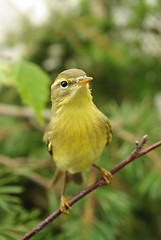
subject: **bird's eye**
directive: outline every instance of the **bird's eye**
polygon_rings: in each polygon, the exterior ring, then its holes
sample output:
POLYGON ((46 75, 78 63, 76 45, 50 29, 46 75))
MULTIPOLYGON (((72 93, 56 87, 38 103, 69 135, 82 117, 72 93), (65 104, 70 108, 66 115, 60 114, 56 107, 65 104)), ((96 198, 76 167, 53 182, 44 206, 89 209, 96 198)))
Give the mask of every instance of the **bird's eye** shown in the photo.
POLYGON ((64 89, 68 84, 67 81, 62 81, 61 84, 61 85, 64 89))

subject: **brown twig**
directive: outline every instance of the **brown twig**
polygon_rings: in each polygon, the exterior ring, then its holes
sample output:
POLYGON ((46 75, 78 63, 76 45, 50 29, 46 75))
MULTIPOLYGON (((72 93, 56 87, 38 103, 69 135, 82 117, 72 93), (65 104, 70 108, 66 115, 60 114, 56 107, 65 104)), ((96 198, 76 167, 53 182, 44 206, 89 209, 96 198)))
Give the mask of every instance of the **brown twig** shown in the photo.
MULTIPOLYGON (((121 138, 122 139, 129 142, 133 144, 134 141, 135 143, 136 137, 137 139, 136 135, 133 134, 129 132, 122 128, 122 125, 117 123, 118 122, 113 122, 112 127, 113 125, 114 134, 121 138)), ((155 152, 153 151, 149 153, 149 156, 154 163, 158 168, 161 168, 161 163, 159 154, 155 151, 155 152)), ((147 143, 147 147, 149 147, 148 145, 147 143)))
POLYGON ((44 177, 37 173, 31 172, 33 171, 27 172, 29 171, 24 171, 27 165, 30 165, 30 170, 35 169, 41 169, 47 167, 51 167, 51 160, 50 162, 46 161, 47 162, 41 161, 38 160, 40 159, 36 159, 22 158, 24 157, 18 158, 10 158, 4 155, 1 155, 0 153, 0 164, 1 164, 10 168, 16 173, 16 175, 22 176, 27 178, 31 180, 37 184, 44 188, 49 189, 50 183, 51 182, 44 177))
POLYGON ((51 167, 51 161, 46 161, 43 159, 41 159, 41 161, 38 159, 29 158, 23 157, 11 158, 5 155, 0 154, 0 164, 2 164, 6 166, 14 168, 21 167, 26 167, 28 164, 33 170, 34 168, 38 169, 42 169, 46 167, 51 167))
MULTIPOLYGON (((147 135, 145 135, 142 139, 140 143, 137 142, 136 144, 136 148, 126 160, 119 164, 110 171, 112 175, 113 174, 114 174, 124 167, 124 166, 128 164, 134 160, 146 154, 156 148, 160 146, 161 146, 161 141, 158 142, 154 144, 146 149, 142 151, 141 150, 141 149, 146 142, 148 138, 147 139, 147 135)), ((34 228, 24 236, 19 240, 25 240, 29 239, 39 231, 60 215, 62 214, 61 210, 59 209, 53 213, 46 218, 45 220, 40 223, 34 228)), ((97 182, 90 186, 86 189, 80 193, 72 199, 71 199, 69 203, 70 205, 71 206, 84 197, 88 194, 93 191, 97 188, 106 184, 105 180, 102 178, 100 178, 97 182)))
MULTIPOLYGON (((2 104, 1 102, 0 107, 0 114, 14 117, 25 118, 33 118, 35 117, 35 113, 34 112, 31 108, 27 107, 15 106, 16 105, 2 104)), ((44 112, 43 110, 42 114, 45 119, 50 119, 50 110, 48 109, 44 109, 44 112)))

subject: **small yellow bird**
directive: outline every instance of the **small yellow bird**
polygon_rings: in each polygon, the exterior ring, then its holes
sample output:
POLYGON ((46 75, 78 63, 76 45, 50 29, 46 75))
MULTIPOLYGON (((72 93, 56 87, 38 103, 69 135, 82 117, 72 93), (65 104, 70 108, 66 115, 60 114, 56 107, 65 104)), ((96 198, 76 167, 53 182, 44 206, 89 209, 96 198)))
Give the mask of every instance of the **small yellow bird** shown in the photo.
POLYGON ((64 214, 68 214, 67 209, 72 207, 69 204, 69 198, 64 197, 65 188, 67 181, 67 174, 72 174, 78 176, 78 174, 92 165, 98 169, 102 174, 108 185, 109 181, 112 177, 108 171, 95 165, 95 163, 100 157, 104 148, 112 139, 112 134, 111 125, 108 119, 95 105, 92 100, 91 91, 89 87, 89 82, 94 79, 92 77, 88 77, 84 71, 79 69, 69 69, 59 74, 51 87, 51 100, 52 102, 51 119, 45 132, 43 140, 46 142, 48 150, 52 156, 57 166, 57 168, 64 172, 64 177, 62 189, 61 202, 60 208, 64 214))

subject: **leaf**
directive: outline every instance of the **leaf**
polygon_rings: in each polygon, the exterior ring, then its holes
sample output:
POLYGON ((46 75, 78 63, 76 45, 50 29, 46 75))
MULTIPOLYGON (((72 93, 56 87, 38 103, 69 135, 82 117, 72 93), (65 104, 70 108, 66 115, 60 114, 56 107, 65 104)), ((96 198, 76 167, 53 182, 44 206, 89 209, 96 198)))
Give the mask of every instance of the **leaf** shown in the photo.
POLYGON ((33 63, 24 60, 20 60, 12 65, 12 70, 11 70, 13 78, 14 78, 15 85, 21 97, 22 101, 33 109, 38 119, 42 122, 43 118, 42 117, 42 110, 43 110, 48 99, 49 93, 49 81, 50 81, 49 77, 40 67, 33 63))
POLYGON ((22 187, 18 186, 3 186, 5 187, 1 187, 0 190, 0 194, 5 194, 3 193, 7 194, 5 193, 10 194, 11 192, 11 194, 15 193, 13 194, 18 194, 22 192, 23 188, 22 190, 22 187))
POLYGON ((10 66, 8 62, 0 60, 0 85, 5 84, 3 85, 9 86, 13 84, 13 80, 10 74, 10 66))

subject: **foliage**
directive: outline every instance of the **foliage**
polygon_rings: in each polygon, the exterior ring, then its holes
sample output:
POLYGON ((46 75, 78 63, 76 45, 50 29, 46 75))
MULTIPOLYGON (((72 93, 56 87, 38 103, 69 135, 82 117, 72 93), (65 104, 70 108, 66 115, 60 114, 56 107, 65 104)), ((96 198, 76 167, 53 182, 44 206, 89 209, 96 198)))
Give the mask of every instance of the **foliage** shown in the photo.
POLYGON ((14 86, 20 94, 22 101, 33 109, 38 119, 42 121, 42 111, 44 108, 49 96, 49 78, 47 74, 38 66, 37 65, 27 61, 21 60, 20 60, 8 65, 6 62, 2 61, 0 63, 0 68, 1 72, 0 83, 5 85, 14 86), (35 93, 35 89, 37 93, 36 95, 35 93))
MULTIPOLYGON (((0 225, 0 240, 18 239, 59 206, 60 185, 53 191, 48 187, 54 171, 55 167, 42 140, 44 128, 37 123, 42 120, 42 111, 45 107, 50 105, 49 87, 49 75, 53 80, 57 74, 66 68, 78 67, 84 70, 90 75, 94 77, 92 92, 94 96, 94 101, 109 118, 112 124, 113 132, 113 141, 105 150, 101 158, 99 165, 109 169, 127 157, 133 149, 135 141, 141 139, 143 135, 148 134, 149 138, 147 144, 151 144, 161 139, 161 122, 154 104, 155 95, 160 92, 160 75, 161 67, 159 45, 161 41, 159 23, 161 6, 158 0, 151 7, 149 1, 82 1, 74 8, 55 9, 51 3, 49 21, 40 27, 32 25, 29 20, 22 21, 22 28, 20 34, 5 40, 9 47, 23 42, 26 50, 25 59, 10 61, 2 59, 0 63, 0 102, 17 105, 25 104, 33 109, 38 119, 30 118, 16 118, 0 115, 0 212, 1 216, 0 225)), ((71 239, 127 240, 132 239, 145 240, 160 239, 161 233, 160 227, 161 221, 161 192, 160 188, 161 148, 143 157, 129 165, 117 174, 113 179, 110 187, 103 187, 90 195, 74 206, 68 217, 62 216, 39 233, 32 239, 71 239)), ((73 197, 97 178, 95 171, 91 169, 84 172, 85 180, 83 186, 77 186, 72 183, 68 185, 66 194, 73 197)))

